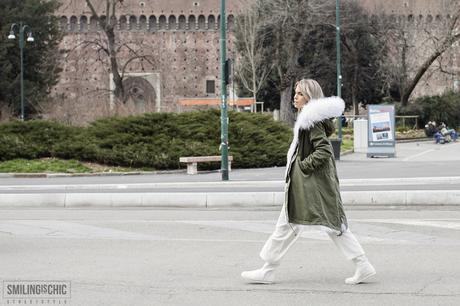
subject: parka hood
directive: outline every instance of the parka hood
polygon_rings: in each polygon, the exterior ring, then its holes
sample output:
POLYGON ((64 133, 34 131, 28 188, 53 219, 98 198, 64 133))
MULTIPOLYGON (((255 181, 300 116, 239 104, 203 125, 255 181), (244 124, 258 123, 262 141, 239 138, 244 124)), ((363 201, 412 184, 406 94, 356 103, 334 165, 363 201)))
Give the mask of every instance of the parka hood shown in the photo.
MULTIPOLYGON (((326 97, 328 98, 314 99, 309 101, 302 109, 297 119, 294 130, 302 129, 307 130, 314 126, 315 123, 319 122, 335 117, 341 116, 343 112, 345 107, 345 103, 341 98, 337 97, 326 97)), ((328 128, 329 123, 324 126, 328 128)))

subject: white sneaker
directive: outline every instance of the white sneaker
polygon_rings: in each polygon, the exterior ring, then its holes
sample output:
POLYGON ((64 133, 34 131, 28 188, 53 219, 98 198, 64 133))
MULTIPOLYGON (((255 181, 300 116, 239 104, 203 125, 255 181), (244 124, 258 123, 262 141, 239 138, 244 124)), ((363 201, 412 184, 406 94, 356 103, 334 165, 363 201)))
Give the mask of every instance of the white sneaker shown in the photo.
POLYGON ((251 283, 266 284, 270 284, 274 282, 275 276, 275 269, 278 265, 271 264, 267 263, 265 263, 263 267, 259 269, 250 271, 245 271, 241 273, 242 278, 251 283))
POLYGON ((357 258, 353 259, 353 261, 356 265, 356 269, 355 273, 352 277, 345 279, 345 283, 349 285, 353 285, 358 284, 376 274, 376 270, 375 269, 364 255, 362 255, 357 258))

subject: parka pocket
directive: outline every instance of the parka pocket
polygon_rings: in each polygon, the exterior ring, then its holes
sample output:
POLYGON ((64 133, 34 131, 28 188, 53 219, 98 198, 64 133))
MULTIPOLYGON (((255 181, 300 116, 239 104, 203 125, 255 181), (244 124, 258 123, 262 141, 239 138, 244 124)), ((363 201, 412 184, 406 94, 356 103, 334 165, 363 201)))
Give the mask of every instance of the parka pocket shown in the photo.
POLYGON ((297 167, 301 170, 302 174, 307 175, 305 176, 311 175, 314 171, 312 169, 305 167, 305 166, 302 162, 301 158, 296 158, 295 162, 297 163, 297 167))

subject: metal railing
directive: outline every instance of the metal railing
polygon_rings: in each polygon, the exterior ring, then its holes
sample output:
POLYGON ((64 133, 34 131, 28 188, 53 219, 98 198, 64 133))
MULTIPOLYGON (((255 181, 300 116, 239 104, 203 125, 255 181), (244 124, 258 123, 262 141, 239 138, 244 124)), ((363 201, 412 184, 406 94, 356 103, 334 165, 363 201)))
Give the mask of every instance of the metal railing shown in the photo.
MULTIPOLYGON (((418 122, 419 116, 415 115, 411 115, 407 116, 395 116, 396 126, 401 126, 404 128, 406 128, 406 122, 409 120, 415 120, 415 123, 410 125, 411 127, 411 129, 416 129, 418 126, 418 122)), ((365 115, 344 115, 344 117, 353 119, 362 118, 367 119, 367 114, 365 115)))

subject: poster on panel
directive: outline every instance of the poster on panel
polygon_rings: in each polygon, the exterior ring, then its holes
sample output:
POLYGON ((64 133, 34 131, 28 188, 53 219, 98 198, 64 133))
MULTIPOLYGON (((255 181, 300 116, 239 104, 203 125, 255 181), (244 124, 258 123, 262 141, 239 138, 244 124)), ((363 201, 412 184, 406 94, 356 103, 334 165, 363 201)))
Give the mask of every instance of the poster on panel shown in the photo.
POLYGON ((395 157, 395 116, 394 105, 368 105, 368 149, 367 156, 370 157, 382 156, 387 157, 395 157))

